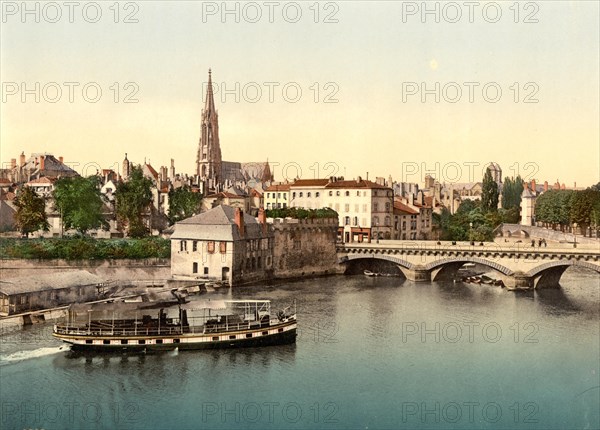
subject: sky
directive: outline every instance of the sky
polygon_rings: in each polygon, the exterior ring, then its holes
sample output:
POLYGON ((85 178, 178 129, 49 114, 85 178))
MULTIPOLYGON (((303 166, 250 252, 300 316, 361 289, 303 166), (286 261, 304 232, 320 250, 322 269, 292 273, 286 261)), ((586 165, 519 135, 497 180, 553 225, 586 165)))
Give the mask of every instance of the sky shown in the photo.
POLYGON ((277 180, 336 176, 391 177, 397 181, 422 183, 426 173, 445 183, 479 181, 488 162, 498 162, 505 175, 587 187, 600 181, 599 90, 599 1, 427 2, 201 2, 187 1, 85 2, 3 2, 0 35, 2 98, 0 106, 0 157, 3 168, 22 153, 48 152, 62 157, 84 176, 103 168, 118 168, 126 152, 133 163, 149 162, 157 169, 174 159, 177 173, 194 173, 208 70, 212 70, 223 160, 246 162, 269 161, 277 180))

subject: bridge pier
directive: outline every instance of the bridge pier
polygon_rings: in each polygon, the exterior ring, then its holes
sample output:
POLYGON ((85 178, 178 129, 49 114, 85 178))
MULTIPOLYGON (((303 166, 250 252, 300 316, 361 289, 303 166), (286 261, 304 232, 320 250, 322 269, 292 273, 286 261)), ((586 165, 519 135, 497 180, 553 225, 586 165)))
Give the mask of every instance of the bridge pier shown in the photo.
POLYGON ((517 272, 511 277, 509 282, 506 286, 508 290, 528 290, 534 288, 534 277, 528 275, 522 272, 517 272))
POLYGON ((415 266, 411 269, 404 270, 405 275, 408 280, 415 282, 431 282, 431 271, 424 268, 424 266, 415 266))

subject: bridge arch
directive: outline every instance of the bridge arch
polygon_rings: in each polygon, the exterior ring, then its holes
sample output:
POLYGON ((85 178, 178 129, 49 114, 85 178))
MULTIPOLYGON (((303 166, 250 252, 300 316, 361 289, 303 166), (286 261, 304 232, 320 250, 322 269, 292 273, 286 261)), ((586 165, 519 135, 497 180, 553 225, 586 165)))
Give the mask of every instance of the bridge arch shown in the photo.
POLYGON ((413 269, 414 265, 407 261, 397 257, 390 255, 380 254, 382 255, 366 254, 361 254, 357 255, 350 255, 338 259, 338 263, 343 264, 355 260, 368 260, 372 259, 377 260, 383 260, 392 262, 406 269, 413 269))
POLYGON ((561 267, 565 270, 570 266, 574 266, 586 268, 590 269, 600 274, 600 265, 595 264, 585 261, 571 260, 553 261, 542 264, 538 266, 527 272, 527 276, 535 277, 550 269, 561 267))
POLYGON ((509 276, 513 275, 514 272, 506 267, 495 262, 485 259, 477 257, 467 256, 460 256, 458 257, 446 258, 434 261, 429 263, 425 265, 425 269, 431 271, 442 267, 446 265, 454 265, 468 263, 475 263, 480 264, 493 269, 505 275, 509 276))

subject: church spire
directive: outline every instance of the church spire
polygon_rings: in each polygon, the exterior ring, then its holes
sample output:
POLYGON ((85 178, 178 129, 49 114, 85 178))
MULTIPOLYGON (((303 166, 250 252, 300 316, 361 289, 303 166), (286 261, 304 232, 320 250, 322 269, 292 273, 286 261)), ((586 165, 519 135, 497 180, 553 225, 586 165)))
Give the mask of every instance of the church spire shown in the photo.
POLYGON ((208 112, 208 117, 212 116, 212 113, 215 113, 215 109, 213 89, 212 82, 212 72, 210 68, 208 74, 209 72, 207 91, 205 103, 205 111, 208 112))
POLYGON ((221 165, 222 163, 218 129, 218 115, 215 108, 212 81, 212 73, 209 68, 209 77, 206 95, 205 107, 202 113, 200 137, 197 156, 197 174, 201 181, 205 182, 207 190, 216 190, 222 182, 222 178, 221 165))

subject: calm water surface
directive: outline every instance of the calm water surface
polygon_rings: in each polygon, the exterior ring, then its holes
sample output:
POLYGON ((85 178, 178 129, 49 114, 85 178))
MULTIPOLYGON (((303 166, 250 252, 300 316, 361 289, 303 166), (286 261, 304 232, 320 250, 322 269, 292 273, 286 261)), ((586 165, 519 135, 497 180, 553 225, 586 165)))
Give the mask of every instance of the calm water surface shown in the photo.
POLYGON ((600 310, 600 279, 597 274, 571 269, 563 275, 563 289, 514 294, 495 287, 444 283, 416 284, 396 278, 331 277, 266 287, 233 290, 233 298, 271 298, 277 308, 297 298, 300 332, 296 345, 253 349, 129 355, 74 355, 49 336, 51 327, 47 325, 3 336, 0 354, 1 429, 91 429, 220 429, 311 428, 334 429, 595 429, 600 428, 600 310))

